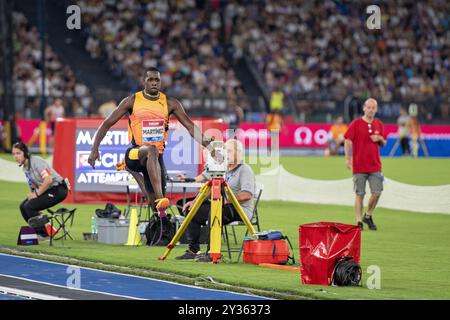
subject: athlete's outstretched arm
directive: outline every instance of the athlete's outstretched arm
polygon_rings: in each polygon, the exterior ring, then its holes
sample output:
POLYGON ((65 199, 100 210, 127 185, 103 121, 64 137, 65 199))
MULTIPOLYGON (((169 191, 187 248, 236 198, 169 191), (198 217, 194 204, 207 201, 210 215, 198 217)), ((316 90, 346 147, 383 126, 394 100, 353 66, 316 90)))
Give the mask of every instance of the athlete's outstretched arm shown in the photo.
POLYGON ((110 128, 116 123, 132 108, 134 101, 134 94, 122 100, 116 109, 104 120, 99 128, 96 133, 93 145, 91 149, 91 152, 88 159, 88 163, 94 168, 95 162, 99 158, 99 154, 98 149, 101 142, 110 128))
POLYGON ((186 113, 180 102, 177 100, 169 97, 168 102, 169 110, 172 111, 175 116, 180 122, 188 131, 193 138, 200 144, 206 148, 210 151, 212 151, 207 148, 211 148, 210 143, 213 140, 203 135, 203 134, 198 126, 196 126, 186 113))

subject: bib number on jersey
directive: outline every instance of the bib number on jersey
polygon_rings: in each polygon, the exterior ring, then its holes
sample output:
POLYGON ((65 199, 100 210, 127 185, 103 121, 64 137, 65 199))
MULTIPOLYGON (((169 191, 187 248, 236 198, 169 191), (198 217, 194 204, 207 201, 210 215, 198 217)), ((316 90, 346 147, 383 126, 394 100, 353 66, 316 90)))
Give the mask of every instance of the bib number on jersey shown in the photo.
POLYGON ((142 138, 144 143, 147 142, 147 143, 154 142, 159 142, 163 141, 164 131, 164 121, 162 120, 146 120, 142 121, 142 138))

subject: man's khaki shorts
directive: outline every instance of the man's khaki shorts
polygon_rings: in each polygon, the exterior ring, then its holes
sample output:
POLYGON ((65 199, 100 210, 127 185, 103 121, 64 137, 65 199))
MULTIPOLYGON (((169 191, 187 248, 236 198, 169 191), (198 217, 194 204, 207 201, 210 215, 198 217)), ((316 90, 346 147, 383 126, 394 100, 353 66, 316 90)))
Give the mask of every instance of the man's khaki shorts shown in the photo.
POLYGON ((366 182, 368 180, 371 193, 382 193, 383 189, 384 176, 383 176, 382 172, 375 172, 371 173, 363 173, 353 174, 354 191, 358 195, 365 195, 366 182))

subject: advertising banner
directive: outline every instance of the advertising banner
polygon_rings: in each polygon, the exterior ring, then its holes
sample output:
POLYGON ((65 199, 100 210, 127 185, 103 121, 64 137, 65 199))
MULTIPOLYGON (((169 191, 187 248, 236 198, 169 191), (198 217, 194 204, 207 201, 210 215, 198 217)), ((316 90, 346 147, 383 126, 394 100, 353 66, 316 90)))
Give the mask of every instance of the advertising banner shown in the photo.
MULTIPOLYGON (((127 120, 121 120, 111 128, 102 141, 99 148, 100 160, 96 161, 95 169, 88 164, 88 159, 95 136, 97 130, 103 119, 62 119, 57 121, 54 150, 54 167, 63 177, 68 177, 73 187, 73 191, 68 197, 68 202, 92 202, 113 201, 122 202, 125 198, 120 193, 126 193, 126 185, 118 185, 114 183, 128 181, 133 177, 126 171, 117 171, 114 166, 124 159, 126 150, 131 146, 128 139, 127 120)), ((200 145, 192 138, 187 130, 177 121, 170 121, 169 129, 165 151, 163 157, 169 180, 176 179, 178 174, 183 174, 189 177, 196 177, 203 168, 200 145)), ((198 119, 193 122, 204 132, 209 135, 215 132, 220 135, 226 128, 221 120, 213 119, 198 119)), ((166 192, 176 194, 182 192, 181 188, 168 186, 166 192)))
MULTIPOLYGON (((318 124, 288 123, 279 131, 279 144, 280 148, 299 148, 322 149, 326 148, 329 140, 329 132, 332 124, 318 124)), ((450 126, 442 125, 421 125, 421 136, 428 149, 430 156, 437 157, 450 157, 450 126)), ((246 148, 254 148, 263 146, 267 146, 271 144, 271 138, 266 129, 266 125, 262 123, 242 123, 238 132, 238 137, 244 144, 246 148)), ((387 124, 385 128, 388 138, 386 146, 380 150, 382 156, 388 156, 397 141, 397 137, 398 125, 387 124)), ((402 150, 398 147, 394 155, 400 155, 402 150)), ((421 145, 419 148, 419 156, 423 156, 423 151, 421 145)))

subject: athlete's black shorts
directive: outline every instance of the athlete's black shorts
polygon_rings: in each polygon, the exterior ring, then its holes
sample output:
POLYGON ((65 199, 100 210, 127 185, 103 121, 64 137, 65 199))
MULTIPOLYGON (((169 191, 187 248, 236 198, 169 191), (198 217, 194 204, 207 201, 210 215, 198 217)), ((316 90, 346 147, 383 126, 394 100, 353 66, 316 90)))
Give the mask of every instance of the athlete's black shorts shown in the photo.
MULTIPOLYGON (((127 149, 125 156, 126 167, 133 171, 140 172, 142 173, 144 177, 145 187, 149 193, 155 193, 149 177, 146 166, 141 165, 139 159, 130 159, 129 154, 132 149, 139 149, 139 147, 131 147, 127 149)), ((166 178, 167 174, 163 159, 163 154, 159 154, 159 158, 158 158, 161 170, 161 174, 162 190, 164 196, 166 192, 166 178)))

